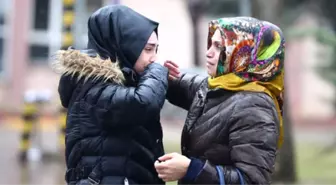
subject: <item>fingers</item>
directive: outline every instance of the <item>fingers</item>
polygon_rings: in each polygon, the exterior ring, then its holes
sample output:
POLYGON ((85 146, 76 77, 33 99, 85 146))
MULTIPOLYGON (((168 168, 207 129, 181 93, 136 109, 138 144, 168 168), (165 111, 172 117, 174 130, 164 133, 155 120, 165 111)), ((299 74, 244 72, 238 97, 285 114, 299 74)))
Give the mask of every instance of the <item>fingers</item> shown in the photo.
POLYGON ((156 161, 154 164, 154 168, 155 167, 157 171, 163 170, 165 168, 164 164, 159 162, 160 161, 156 161))
POLYGON ((180 67, 175 63, 169 60, 168 60, 166 61, 165 62, 165 63, 170 64, 175 67, 178 68, 180 67))
POLYGON ((168 78, 170 80, 175 80, 177 78, 171 75, 169 75, 168 78))
POLYGON ((179 78, 180 77, 180 73, 178 73, 170 71, 169 74, 171 76, 175 78, 179 78))
POLYGON ((173 65, 170 63, 166 63, 163 65, 169 69, 169 71, 173 71, 177 73, 179 73, 179 67, 177 67, 173 65))
POLYGON ((156 169, 159 165, 160 167, 160 162, 156 160, 154 164, 154 166, 156 169))
POLYGON ((157 174, 158 172, 158 177, 164 181, 165 182, 174 181, 173 178, 173 173, 170 171, 173 170, 168 168, 170 167, 162 166, 157 166, 156 169, 157 174))
POLYGON ((164 66, 168 68, 170 70, 168 71, 173 71, 177 73, 179 73, 179 66, 177 64, 170 61, 166 61, 164 64, 164 66))
POLYGON ((169 80, 175 80, 175 79, 180 77, 180 73, 179 66, 171 61, 166 61, 164 64, 164 66, 168 68, 169 72, 169 80))
POLYGON ((171 80, 173 80, 180 77, 180 73, 178 69, 171 69, 168 67, 167 67, 169 71, 169 75, 171 80))
POLYGON ((164 164, 159 162, 160 161, 156 161, 154 164, 155 167, 158 174, 158 177, 164 181, 165 182, 166 182, 170 179, 168 179, 167 170, 164 164))
POLYGON ((171 154, 165 154, 165 155, 158 158, 160 161, 164 161, 172 159, 174 155, 174 153, 169 153, 171 154))
POLYGON ((174 177, 174 174, 172 170, 173 170, 171 160, 175 157, 177 157, 178 153, 168 153, 170 154, 166 154, 158 158, 159 161, 156 161, 154 164, 156 170, 159 178, 166 182, 173 181, 174 177), (163 162, 158 162, 161 161, 163 162))

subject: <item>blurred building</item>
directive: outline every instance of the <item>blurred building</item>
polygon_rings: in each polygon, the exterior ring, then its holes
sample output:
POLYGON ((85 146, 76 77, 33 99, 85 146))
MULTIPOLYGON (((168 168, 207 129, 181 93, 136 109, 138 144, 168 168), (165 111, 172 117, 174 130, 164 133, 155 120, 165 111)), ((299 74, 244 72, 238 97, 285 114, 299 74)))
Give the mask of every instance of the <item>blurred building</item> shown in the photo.
MULTIPOLYGON (((23 92, 29 89, 41 90, 48 89, 54 92, 53 97, 53 102, 58 103, 57 91, 58 75, 53 73, 48 66, 50 56, 61 47, 62 35, 62 22, 63 0, 1 0, 0 5, 0 100, 1 104, 0 108, 2 111, 15 112, 19 110, 22 102, 23 92)), ((77 0, 75 4, 74 47, 79 48, 85 48, 87 40, 87 19, 92 13, 103 5, 123 3, 135 8, 156 21, 165 22, 160 27, 160 51, 168 51, 160 55, 177 61, 181 61, 181 67, 187 67, 191 61, 191 51, 189 45, 191 44, 189 19, 187 11, 184 5, 183 1, 171 1, 165 0, 157 1, 149 0, 145 1, 119 0, 77 0), (184 28, 178 31, 175 31, 176 24, 184 28), (170 10, 176 11, 171 16, 167 16, 170 10), (172 44, 172 39, 177 41, 172 44)))
MULTIPOLYGON (((40 90, 49 89, 52 93, 52 99, 53 103, 49 110, 53 110, 59 104, 57 90, 59 76, 51 71, 48 65, 49 58, 61 47, 62 36, 63 0, 0 0, 0 7, 0 112, 19 112, 24 91, 31 89, 40 90)), ((104 5, 121 3, 127 5, 154 20, 160 22, 159 31, 160 48, 159 52, 160 60, 169 59, 178 62, 182 68, 188 69, 193 66, 192 56, 192 27, 186 1, 180 0, 77 0, 75 3, 74 48, 85 48, 87 40, 87 20, 91 13, 104 5)), ((331 96, 332 89, 313 73, 306 73, 301 70, 291 70, 295 69, 308 69, 318 59, 314 58, 316 47, 315 41, 309 38, 302 40, 287 41, 287 48, 291 48, 286 57, 291 67, 285 74, 290 76, 289 81, 293 82, 289 94, 295 114, 310 118, 330 117, 333 112, 332 108, 320 102, 318 96, 331 96), (308 51, 312 51, 309 56, 304 54, 308 51), (318 86, 311 86, 312 82, 318 86), (301 61, 312 61, 306 63, 301 61)), ((234 8, 225 14, 204 17, 200 25, 201 34, 200 43, 206 43, 207 33, 207 22, 211 19, 224 16, 241 15, 250 15, 251 5, 249 0, 225 0, 234 8)), ((312 25, 319 26, 313 21, 301 18, 294 24, 299 26, 312 25)), ((199 56, 205 57, 206 48, 201 44, 199 56)))
MULTIPOLYGON (((0 93, 1 111, 16 112, 20 110, 24 92, 31 89, 39 91, 47 89, 53 92, 53 101, 57 104, 57 89, 58 75, 53 73, 47 64, 50 60, 50 56, 61 47, 62 36, 63 0, 1 0, 0 5, 0 93)), ((105 4, 112 3, 119 3, 119 0, 80 0, 75 2, 76 13, 75 18, 74 33, 75 41, 74 46, 77 48, 84 48, 87 40, 86 34, 87 28, 86 22, 91 13, 105 4)))

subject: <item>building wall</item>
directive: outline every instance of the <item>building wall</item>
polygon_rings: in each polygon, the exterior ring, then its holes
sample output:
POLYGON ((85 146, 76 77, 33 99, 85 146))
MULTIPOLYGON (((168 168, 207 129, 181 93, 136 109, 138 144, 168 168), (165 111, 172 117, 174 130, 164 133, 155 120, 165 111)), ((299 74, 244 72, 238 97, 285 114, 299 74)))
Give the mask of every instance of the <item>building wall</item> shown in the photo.
MULTIPOLYGON (((322 64, 328 62, 326 59, 326 55, 332 56, 332 49, 319 43, 312 35, 301 38, 293 38, 288 43, 286 58, 286 61, 288 65, 287 72, 289 72, 288 76, 288 81, 290 85, 290 96, 293 109, 292 110, 297 116, 307 120, 312 117, 330 118, 333 117, 334 110, 331 102, 335 99, 335 91, 332 85, 325 81, 317 72, 317 67, 322 64)), ((321 26, 319 18, 309 13, 305 13, 299 17, 294 25, 293 29, 309 30, 309 28, 315 29, 321 26)))

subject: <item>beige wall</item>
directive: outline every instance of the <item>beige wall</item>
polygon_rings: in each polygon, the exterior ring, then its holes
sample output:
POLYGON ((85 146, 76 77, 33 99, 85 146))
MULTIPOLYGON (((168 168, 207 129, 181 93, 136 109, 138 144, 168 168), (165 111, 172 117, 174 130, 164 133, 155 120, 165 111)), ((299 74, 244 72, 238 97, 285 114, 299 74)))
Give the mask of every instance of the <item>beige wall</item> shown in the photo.
MULTIPOLYGON (((297 77, 302 79, 300 84, 292 83, 293 88, 297 88, 299 92, 292 92, 292 96, 302 99, 300 101, 300 106, 297 111, 299 115, 305 118, 314 117, 329 117, 333 116, 334 111, 331 102, 335 98, 335 93, 334 89, 331 84, 327 82, 316 72, 316 68, 324 62, 327 62, 326 59, 321 57, 321 54, 328 55, 332 54, 330 48, 322 45, 314 38, 312 36, 299 39, 295 39, 291 41, 288 45, 297 45, 298 47, 286 55, 288 62, 293 63, 298 63, 296 68, 291 75, 291 79, 289 79, 289 83, 291 83, 291 80, 295 81, 297 77)), ((299 29, 307 29, 307 27, 316 28, 320 26, 319 24, 320 20, 313 16, 308 14, 303 15, 305 16, 300 17, 295 25, 299 29)))

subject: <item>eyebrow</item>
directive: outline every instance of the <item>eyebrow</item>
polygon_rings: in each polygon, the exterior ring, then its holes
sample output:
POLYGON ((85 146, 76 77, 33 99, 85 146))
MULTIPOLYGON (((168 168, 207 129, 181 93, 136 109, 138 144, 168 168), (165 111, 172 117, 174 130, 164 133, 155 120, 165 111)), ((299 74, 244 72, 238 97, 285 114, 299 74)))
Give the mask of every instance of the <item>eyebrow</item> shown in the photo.
POLYGON ((217 40, 212 40, 212 42, 216 44, 221 45, 221 41, 217 40))
POLYGON ((153 46, 151 47, 159 46, 159 44, 157 43, 147 43, 146 46, 153 46))

